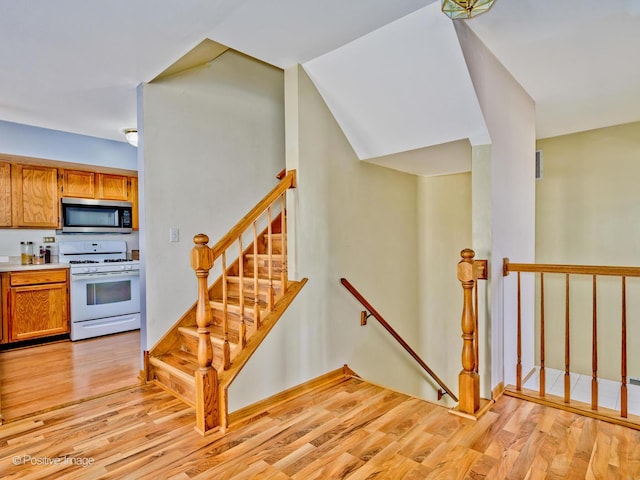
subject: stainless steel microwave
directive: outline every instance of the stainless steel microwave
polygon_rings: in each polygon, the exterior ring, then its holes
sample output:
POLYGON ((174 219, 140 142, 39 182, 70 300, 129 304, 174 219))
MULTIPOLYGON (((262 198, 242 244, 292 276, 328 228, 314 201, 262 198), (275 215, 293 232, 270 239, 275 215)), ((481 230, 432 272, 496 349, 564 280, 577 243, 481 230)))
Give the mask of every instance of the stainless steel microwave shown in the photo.
POLYGON ((130 233, 132 229, 132 202, 71 198, 66 197, 61 199, 62 219, 62 233, 130 233))

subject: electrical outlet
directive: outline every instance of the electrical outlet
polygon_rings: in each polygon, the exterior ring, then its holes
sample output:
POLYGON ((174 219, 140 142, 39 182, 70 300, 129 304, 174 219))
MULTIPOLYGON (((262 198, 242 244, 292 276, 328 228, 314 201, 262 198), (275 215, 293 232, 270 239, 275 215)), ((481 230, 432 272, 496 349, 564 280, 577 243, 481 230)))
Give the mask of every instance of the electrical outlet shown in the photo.
POLYGON ((177 227, 170 227, 170 242, 179 242, 179 228, 177 227))
POLYGON ((55 243, 55 237, 43 237, 43 243, 55 243))

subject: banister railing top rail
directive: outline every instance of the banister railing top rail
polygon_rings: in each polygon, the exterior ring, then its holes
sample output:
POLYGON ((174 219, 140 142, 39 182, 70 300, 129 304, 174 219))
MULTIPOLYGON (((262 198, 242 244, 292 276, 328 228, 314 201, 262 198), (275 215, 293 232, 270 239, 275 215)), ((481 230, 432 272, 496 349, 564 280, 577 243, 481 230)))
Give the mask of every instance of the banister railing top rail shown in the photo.
POLYGON ((346 278, 341 278, 340 280, 342 284, 365 308, 394 338, 412 357, 454 401, 458 403, 458 398, 421 358, 406 342, 375 309, 358 291, 346 278))
POLYGON ((296 184, 296 171, 291 169, 271 192, 270 192, 258 203, 225 235, 212 247, 215 261, 224 252, 237 241, 237 240, 265 211, 271 205, 289 188, 295 188, 296 184))
POLYGON ((630 277, 640 277, 640 267, 620 266, 573 265, 553 264, 539 264, 517 263, 511 263, 506 257, 503 262, 503 275, 506 276, 511 272, 549 273, 572 274, 595 275, 630 277))

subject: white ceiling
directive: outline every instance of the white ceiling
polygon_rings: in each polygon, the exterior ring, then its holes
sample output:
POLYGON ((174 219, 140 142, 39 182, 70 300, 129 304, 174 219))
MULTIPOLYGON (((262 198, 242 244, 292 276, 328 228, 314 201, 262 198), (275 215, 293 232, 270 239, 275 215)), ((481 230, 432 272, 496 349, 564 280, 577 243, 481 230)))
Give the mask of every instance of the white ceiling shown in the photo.
MULTIPOLYGON (((207 37, 282 68, 301 63, 307 69, 361 158, 375 157, 483 135, 484 126, 451 24, 439 11, 433 0, 225 0, 58 0, 0 1, 0 119, 9 121, 123 141, 122 129, 136 124, 136 85, 150 80, 207 37)), ((536 102, 538 138, 640 120, 640 0, 580 0, 498 0, 491 11, 468 22, 470 26, 536 102)))

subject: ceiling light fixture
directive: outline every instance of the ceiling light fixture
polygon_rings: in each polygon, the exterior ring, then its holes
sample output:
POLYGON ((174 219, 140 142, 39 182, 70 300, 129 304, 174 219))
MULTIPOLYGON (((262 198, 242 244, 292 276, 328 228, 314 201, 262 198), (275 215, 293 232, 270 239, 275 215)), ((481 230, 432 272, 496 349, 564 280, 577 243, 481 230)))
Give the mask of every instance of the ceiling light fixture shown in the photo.
POLYGON ((129 128, 124 130, 124 134, 127 142, 131 145, 135 147, 139 146, 138 145, 138 133, 136 128, 129 128))
POLYGON ((474 17, 487 11, 491 8, 495 1, 496 0, 442 0, 442 12, 444 13, 452 19, 462 19, 474 17))

